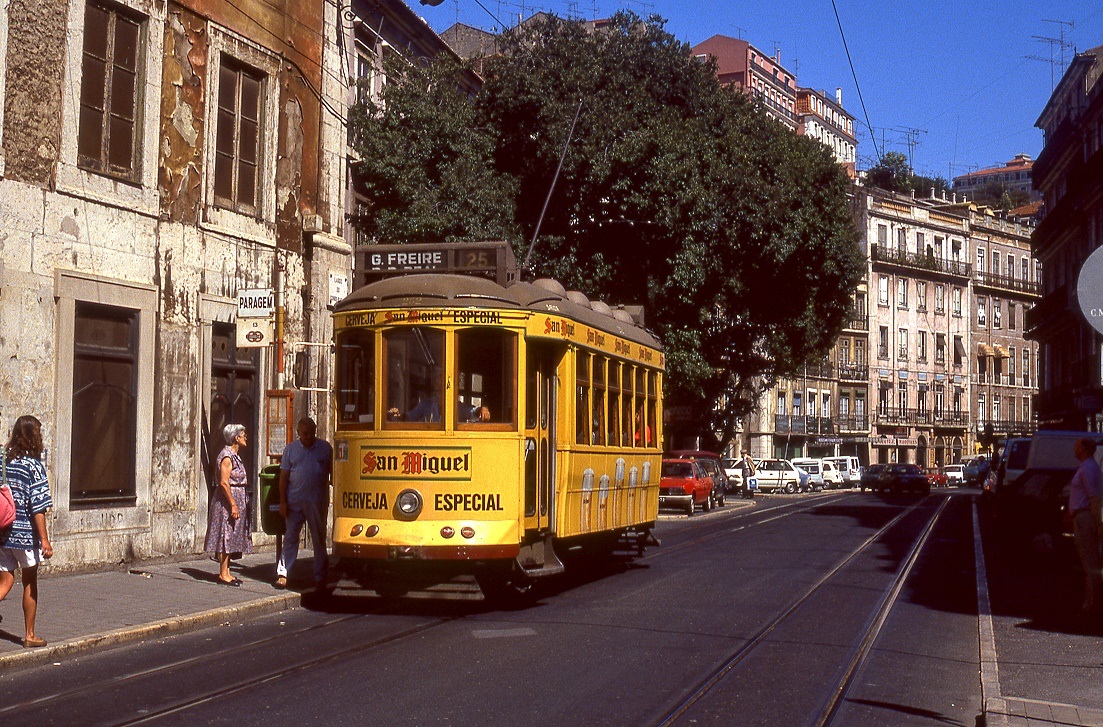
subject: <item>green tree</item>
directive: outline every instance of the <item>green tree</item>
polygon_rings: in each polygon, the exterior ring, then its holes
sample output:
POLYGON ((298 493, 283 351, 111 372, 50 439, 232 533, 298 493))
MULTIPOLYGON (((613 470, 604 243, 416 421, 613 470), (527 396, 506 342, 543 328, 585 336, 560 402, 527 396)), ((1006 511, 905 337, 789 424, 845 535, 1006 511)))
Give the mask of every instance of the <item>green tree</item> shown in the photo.
POLYGON ((468 240, 503 239, 516 241, 519 230, 515 221, 516 183, 512 177, 498 173, 491 162, 496 140, 490 130, 481 123, 470 100, 457 91, 457 78, 463 69, 455 60, 443 57, 428 65, 410 63, 396 55, 387 59, 388 81, 378 102, 363 93, 364 101, 352 107, 349 114, 350 141, 361 160, 353 163, 356 187, 366 205, 353 221, 370 237, 382 243, 415 243, 468 240))
MULTIPOLYGON (((773 122, 741 94, 719 86, 714 65, 694 60, 689 47, 666 32, 663 20, 620 13, 602 32, 590 32, 581 24, 550 17, 505 35, 502 55, 485 61, 485 84, 472 105, 471 134, 493 142, 492 167, 480 173, 515 189, 514 218, 526 241, 532 237, 581 100, 582 108, 532 255, 532 276, 553 276, 597 299, 646 305, 649 326, 662 338, 667 355, 667 402, 691 416, 674 424, 675 433, 731 439, 736 417, 751 411, 757 396, 778 377, 796 374, 807 360, 818 360, 831 346, 847 312, 862 260, 847 203, 848 179, 826 148, 773 122)), ((379 149, 412 143, 399 138, 410 132, 398 120, 421 110, 430 115, 434 102, 414 88, 409 99, 394 91, 373 115, 397 119, 373 127, 379 149)), ((401 154, 415 169, 390 175, 418 179, 433 159, 401 154)), ((363 151, 364 167, 380 165, 363 151)), ((405 213, 426 208, 417 203, 404 206, 405 213)), ((483 190, 469 185, 466 195, 479 196, 483 190)))
POLYGON ((913 191, 913 174, 907 158, 903 153, 892 151, 884 154, 876 165, 866 170, 866 185, 903 194, 913 191))

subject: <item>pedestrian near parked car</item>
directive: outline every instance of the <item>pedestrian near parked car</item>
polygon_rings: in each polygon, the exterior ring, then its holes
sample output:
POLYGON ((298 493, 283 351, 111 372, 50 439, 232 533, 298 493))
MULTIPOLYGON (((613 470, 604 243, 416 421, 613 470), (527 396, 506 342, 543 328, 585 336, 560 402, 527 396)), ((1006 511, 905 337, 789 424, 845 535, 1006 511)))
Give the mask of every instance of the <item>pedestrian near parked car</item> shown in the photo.
POLYGON ((44 448, 40 421, 33 416, 23 415, 16 420, 3 455, 3 480, 10 489, 15 505, 15 521, 0 533, 0 600, 5 599, 13 587, 17 567, 21 575, 25 636, 21 644, 26 648, 43 647, 48 643, 36 634, 35 625, 38 602, 37 570, 39 565, 52 556, 53 552, 47 531, 46 512, 53 506, 46 472, 41 456, 44 448))
POLYGON ((237 587, 243 584, 241 580, 232 576, 229 570, 230 560, 252 552, 252 544, 245 516, 247 473, 239 452, 247 444, 246 428, 239 424, 227 424, 222 431, 227 444, 220 452, 216 459, 218 485, 214 490, 209 504, 207 533, 205 543, 205 551, 216 553, 219 566, 218 584, 237 587))
POLYGON ((754 498, 754 492, 752 488, 751 478, 755 476, 755 466, 748 452, 745 449, 742 453, 741 471, 743 480, 743 487, 742 498, 754 498))
POLYGON ((280 465, 280 512, 286 522, 286 530, 282 549, 277 565, 277 576, 274 586, 285 589, 289 573, 298 555, 300 533, 305 522, 312 538, 314 554, 314 586, 324 586, 328 575, 326 528, 328 516, 329 491, 332 469, 332 449, 329 443, 316 437, 317 426, 312 418, 303 418, 297 424, 298 439, 285 446, 280 465))
POLYGON ((1074 456, 1081 462, 1070 483, 1068 507, 1073 519, 1074 536, 1085 577, 1085 598, 1082 610, 1097 610, 1103 607, 1103 573, 1100 560, 1100 506, 1103 501, 1103 474, 1094 457, 1096 445, 1091 438, 1082 438, 1073 443, 1074 456))

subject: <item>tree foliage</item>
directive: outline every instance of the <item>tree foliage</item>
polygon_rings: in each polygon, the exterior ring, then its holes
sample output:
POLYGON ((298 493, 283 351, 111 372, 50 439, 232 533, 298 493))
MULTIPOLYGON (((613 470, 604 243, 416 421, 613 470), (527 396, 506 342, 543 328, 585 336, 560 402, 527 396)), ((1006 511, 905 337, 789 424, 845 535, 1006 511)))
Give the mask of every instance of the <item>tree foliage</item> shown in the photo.
POLYGON ((848 206, 849 181, 828 150, 816 141, 795 134, 769 119, 740 93, 719 86, 714 65, 694 60, 689 47, 666 32, 663 20, 620 13, 602 32, 590 32, 581 24, 550 17, 503 36, 503 54, 485 61, 485 86, 465 110, 434 96, 417 70, 391 80, 384 105, 362 109, 363 131, 355 134, 364 172, 373 185, 372 214, 413 240, 412 230, 444 230, 454 236, 497 226, 492 236, 527 240, 533 235, 576 112, 579 118, 536 241, 531 275, 555 277, 597 299, 646 305, 648 322, 667 350, 667 403, 687 415, 672 423, 679 433, 730 440, 737 417, 753 410, 757 396, 778 377, 792 375, 828 351, 849 310, 850 295, 861 274, 862 260, 848 206), (489 193, 488 212, 445 225, 460 201, 444 206, 443 188, 467 197, 463 210, 482 209, 477 199, 489 193), (471 161, 448 155, 461 146, 475 152, 471 161), (415 138, 429 132, 447 140, 415 138), (454 180, 471 179, 464 190, 454 180), (466 163, 462 176, 452 168, 466 163))
POLYGON ((932 177, 915 174, 908 162, 908 158, 902 152, 886 152, 878 163, 866 171, 866 185, 903 194, 914 192, 918 196, 928 196, 932 189, 938 196, 951 190, 951 184, 941 176, 932 177))

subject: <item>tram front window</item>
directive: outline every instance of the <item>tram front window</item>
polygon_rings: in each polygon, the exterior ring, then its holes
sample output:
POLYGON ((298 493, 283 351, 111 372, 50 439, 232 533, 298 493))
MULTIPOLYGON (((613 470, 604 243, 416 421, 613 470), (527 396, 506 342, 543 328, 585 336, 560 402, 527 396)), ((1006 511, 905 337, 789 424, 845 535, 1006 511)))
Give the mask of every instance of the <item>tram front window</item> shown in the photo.
POLYGON ((457 357, 456 381, 457 387, 456 418, 457 426, 463 428, 497 424, 516 426, 517 338, 515 334, 495 329, 477 328, 458 331, 456 335, 457 357))
POLYGON ((374 388, 375 354, 374 332, 366 329, 352 329, 339 334, 337 338, 337 381, 338 411, 342 427, 361 428, 374 428, 374 388))
POLYGON ((388 423, 441 424, 442 406, 441 393, 444 389, 444 331, 422 327, 413 327, 404 329, 388 331, 383 334, 386 365, 384 371, 385 410, 388 423))

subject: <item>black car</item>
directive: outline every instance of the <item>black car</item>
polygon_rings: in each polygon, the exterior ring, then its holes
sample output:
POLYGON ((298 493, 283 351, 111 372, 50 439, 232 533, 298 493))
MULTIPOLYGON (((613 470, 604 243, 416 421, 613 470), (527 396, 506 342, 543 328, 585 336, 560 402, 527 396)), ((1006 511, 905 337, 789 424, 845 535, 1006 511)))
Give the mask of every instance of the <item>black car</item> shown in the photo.
POLYGON ((890 464, 882 471, 878 483, 878 490, 894 493, 912 491, 926 495, 930 495, 930 483, 924 470, 915 464, 890 464))
POLYGON ((864 469, 859 481, 859 486, 861 491, 872 490, 876 490, 879 479, 881 474, 887 465, 881 464, 872 464, 864 469))

